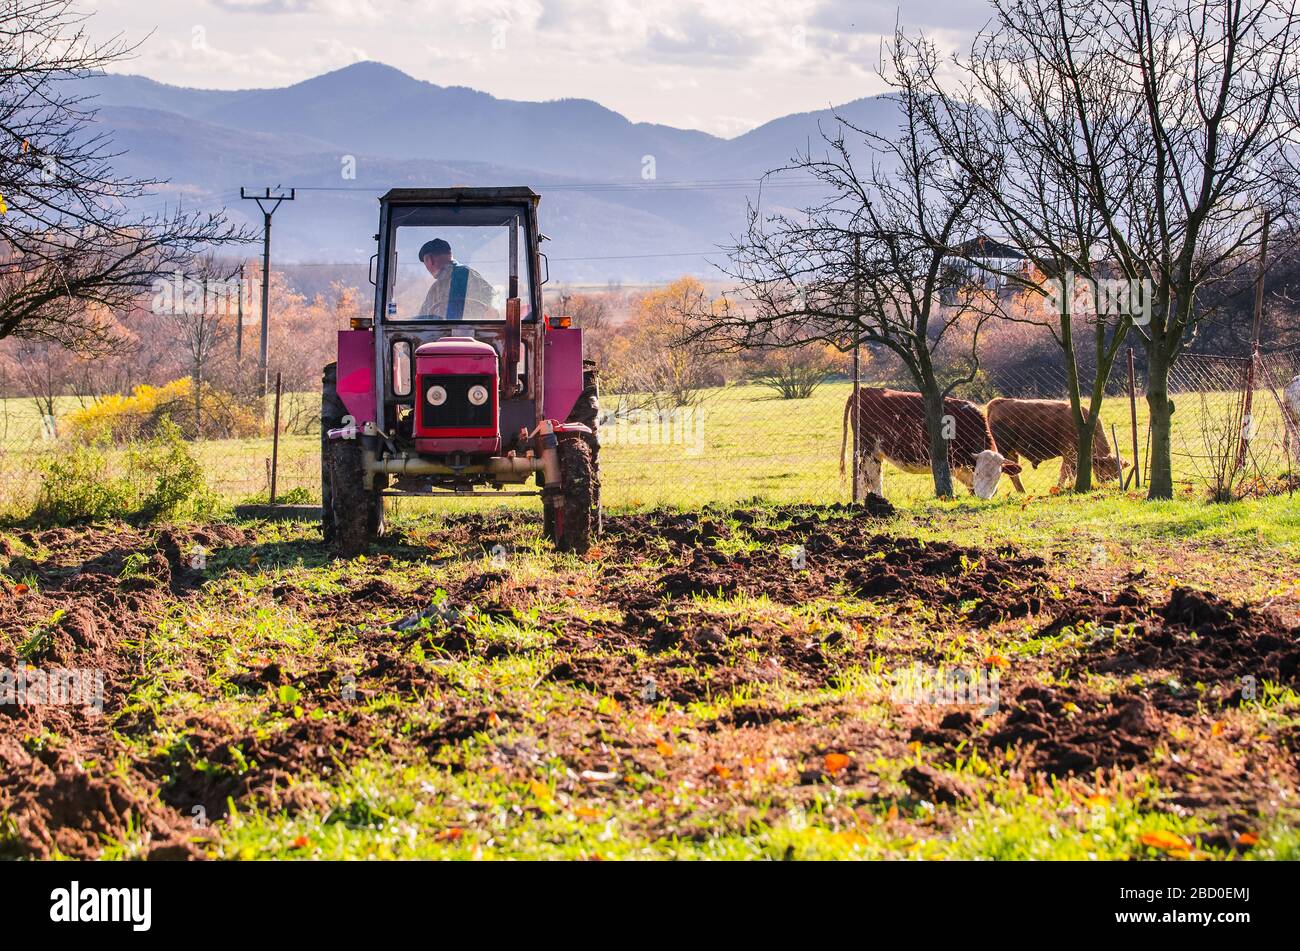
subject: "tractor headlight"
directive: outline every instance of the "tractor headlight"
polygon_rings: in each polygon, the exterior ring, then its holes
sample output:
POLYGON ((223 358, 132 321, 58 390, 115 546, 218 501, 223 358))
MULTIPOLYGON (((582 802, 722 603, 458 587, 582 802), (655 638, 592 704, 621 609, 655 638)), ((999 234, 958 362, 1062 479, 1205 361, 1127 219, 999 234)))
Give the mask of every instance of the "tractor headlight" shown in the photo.
POLYGON ((437 406, 441 406, 446 402, 447 394, 445 388, 439 385, 434 385, 429 388, 426 395, 426 398, 430 405, 437 406))
POLYGON ((487 389, 481 385, 474 385, 468 391, 467 396, 470 403, 475 406, 482 406, 487 402, 489 394, 487 389))

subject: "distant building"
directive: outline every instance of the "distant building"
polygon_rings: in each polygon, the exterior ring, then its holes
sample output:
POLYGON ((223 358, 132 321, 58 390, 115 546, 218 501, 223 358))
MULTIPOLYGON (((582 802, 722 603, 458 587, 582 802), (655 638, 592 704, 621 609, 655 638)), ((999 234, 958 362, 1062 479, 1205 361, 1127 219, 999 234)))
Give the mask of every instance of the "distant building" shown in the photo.
POLYGON ((1032 266, 1028 258, 1016 248, 986 236, 979 236, 960 245, 955 249, 957 253, 945 259, 947 273, 940 292, 941 303, 951 306, 958 303, 960 289, 964 287, 981 286, 996 293, 1001 298, 1011 297, 1024 287, 1012 279, 1013 275, 1027 276, 1032 266))

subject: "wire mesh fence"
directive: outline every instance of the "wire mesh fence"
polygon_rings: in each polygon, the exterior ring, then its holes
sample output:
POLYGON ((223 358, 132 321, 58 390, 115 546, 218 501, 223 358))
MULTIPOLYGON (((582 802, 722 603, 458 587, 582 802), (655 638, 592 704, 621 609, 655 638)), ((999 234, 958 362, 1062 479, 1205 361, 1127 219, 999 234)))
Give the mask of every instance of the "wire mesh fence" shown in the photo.
MULTIPOLYGON (((602 499, 608 507, 688 506, 749 500, 824 503, 850 501, 852 487, 840 468, 842 445, 851 453, 852 433, 844 427, 852 382, 832 378, 801 399, 784 399, 762 384, 742 383, 691 392, 686 405, 669 405, 650 394, 603 393, 600 423, 602 499)), ((1300 348, 1250 359, 1186 353, 1171 372, 1170 389, 1175 405, 1172 436, 1175 483, 1183 493, 1219 496, 1254 494, 1291 487, 1300 468, 1300 383, 1300 348)), ((974 402, 990 421, 1000 449, 1023 469, 999 491, 1042 495, 1073 483, 1075 442, 1063 370, 1048 368, 985 380, 974 402)), ((46 414, 31 398, 0 399, 0 506, 11 512, 29 509, 41 484, 43 464, 67 451, 69 439, 60 432, 60 417, 76 407, 65 398, 46 414)), ((1107 490, 1145 486, 1149 459, 1149 417, 1142 378, 1136 378, 1130 400, 1127 367, 1121 356, 1106 384, 1091 455, 1095 482, 1107 490)), ((311 392, 284 394, 276 471, 277 499, 309 504, 320 500, 319 397, 311 392)), ((198 441, 190 444, 212 490, 229 501, 265 501, 270 495, 273 441, 269 435, 254 438, 198 441)), ((900 471, 886 463, 890 471, 885 495, 903 503, 931 498, 934 484, 928 471, 900 471)), ((529 500, 502 499, 503 504, 529 504, 529 500)))

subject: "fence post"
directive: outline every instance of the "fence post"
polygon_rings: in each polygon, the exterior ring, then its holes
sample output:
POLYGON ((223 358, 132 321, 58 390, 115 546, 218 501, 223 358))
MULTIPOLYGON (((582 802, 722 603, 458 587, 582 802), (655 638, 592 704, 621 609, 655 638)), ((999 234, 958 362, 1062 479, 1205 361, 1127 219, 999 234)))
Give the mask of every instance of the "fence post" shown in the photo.
POLYGON ((282 387, 282 373, 277 371, 275 384, 274 405, 274 412, 273 449, 272 453, 269 504, 274 506, 277 492, 278 458, 278 448, 280 425, 280 418, 282 387))
POLYGON ((1140 461, 1138 455, 1139 442, 1137 421, 1134 352, 1132 347, 1127 347, 1128 394, 1129 398, 1132 436, 1133 468, 1133 476, 1135 487, 1140 487, 1142 483, 1140 461))

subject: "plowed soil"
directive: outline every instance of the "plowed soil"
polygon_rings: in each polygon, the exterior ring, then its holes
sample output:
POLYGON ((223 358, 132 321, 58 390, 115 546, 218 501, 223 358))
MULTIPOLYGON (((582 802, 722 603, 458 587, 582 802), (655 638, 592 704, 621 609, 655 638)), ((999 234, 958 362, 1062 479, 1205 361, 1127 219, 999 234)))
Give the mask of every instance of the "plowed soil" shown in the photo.
MULTIPOLYGON (((163 622, 207 597, 218 573, 191 568, 187 555, 197 544, 256 574, 260 525, 64 530, 10 536, 0 608, 0 669, 76 667, 104 672, 104 713, 73 706, 0 704, 0 851, 18 857, 96 857, 110 842, 141 841, 144 858, 201 857, 231 805, 298 811, 320 807, 319 794, 302 777, 328 777, 367 757, 414 758, 465 769, 456 745, 481 734, 502 737, 493 754, 503 775, 527 776, 543 752, 565 758, 580 791, 608 773, 638 768, 727 790, 727 772, 753 762, 780 763, 793 774, 769 799, 800 802, 827 780, 885 802, 908 797, 955 808, 979 798, 980 782, 954 777, 950 767, 972 750, 1007 763, 1029 783, 1140 772, 1170 791, 1170 805, 1205 816, 1227 841, 1278 810, 1278 789, 1295 792, 1300 733, 1285 725, 1262 742, 1229 716, 1265 689, 1295 688, 1300 677, 1300 632, 1271 611, 1139 577, 1080 580, 1046 558, 1009 549, 984 550, 890 535, 887 504, 861 511, 842 507, 720 510, 607 517, 605 533, 588 559, 595 576, 521 574, 483 558, 497 542, 510 546, 527 516, 456 516, 439 523, 437 548, 417 552, 408 534, 385 540, 368 559, 369 578, 343 590, 276 580, 256 596, 265 610, 337 632, 356 664, 302 662, 290 648, 212 686, 212 662, 180 652, 169 655, 171 690, 196 693, 200 701, 159 723, 154 708, 133 702, 163 622), (438 664, 412 657, 416 642, 427 659, 496 658, 545 650, 553 658, 536 684, 611 698, 622 711, 659 708, 689 741, 690 754, 666 755, 662 743, 631 734, 617 715, 531 717, 510 697, 486 705, 445 678, 438 664), (970 707, 894 704, 887 720, 852 716, 853 701, 825 693, 849 670, 945 664, 957 649, 967 662, 1000 673, 997 709, 984 715, 970 707), (222 712, 232 694, 323 711, 318 719, 286 713, 285 728, 269 733, 222 712), (542 645, 487 635, 479 619, 508 620, 531 612, 554 635, 542 645), (451 567, 435 601, 411 595, 404 571, 451 567), (395 694, 436 716, 418 722, 361 700, 395 694), (894 786, 861 764, 880 757, 914 761, 894 786), (686 716, 686 706, 750 693, 705 720, 686 716), (803 706, 772 702, 755 686, 824 697, 803 706), (823 604, 827 623, 791 624, 788 610, 823 604), (1247 759, 1199 737, 1235 735, 1247 759), (826 752, 852 751, 851 762, 831 770, 826 752), (830 623, 851 604, 850 623, 830 623), (727 610, 740 597, 751 609, 727 610)), ((663 802, 660 834, 690 836, 695 820, 663 802)), ((733 789, 728 806, 740 816, 754 805, 733 789)), ((319 544, 301 543, 307 558, 330 564, 319 544)))

